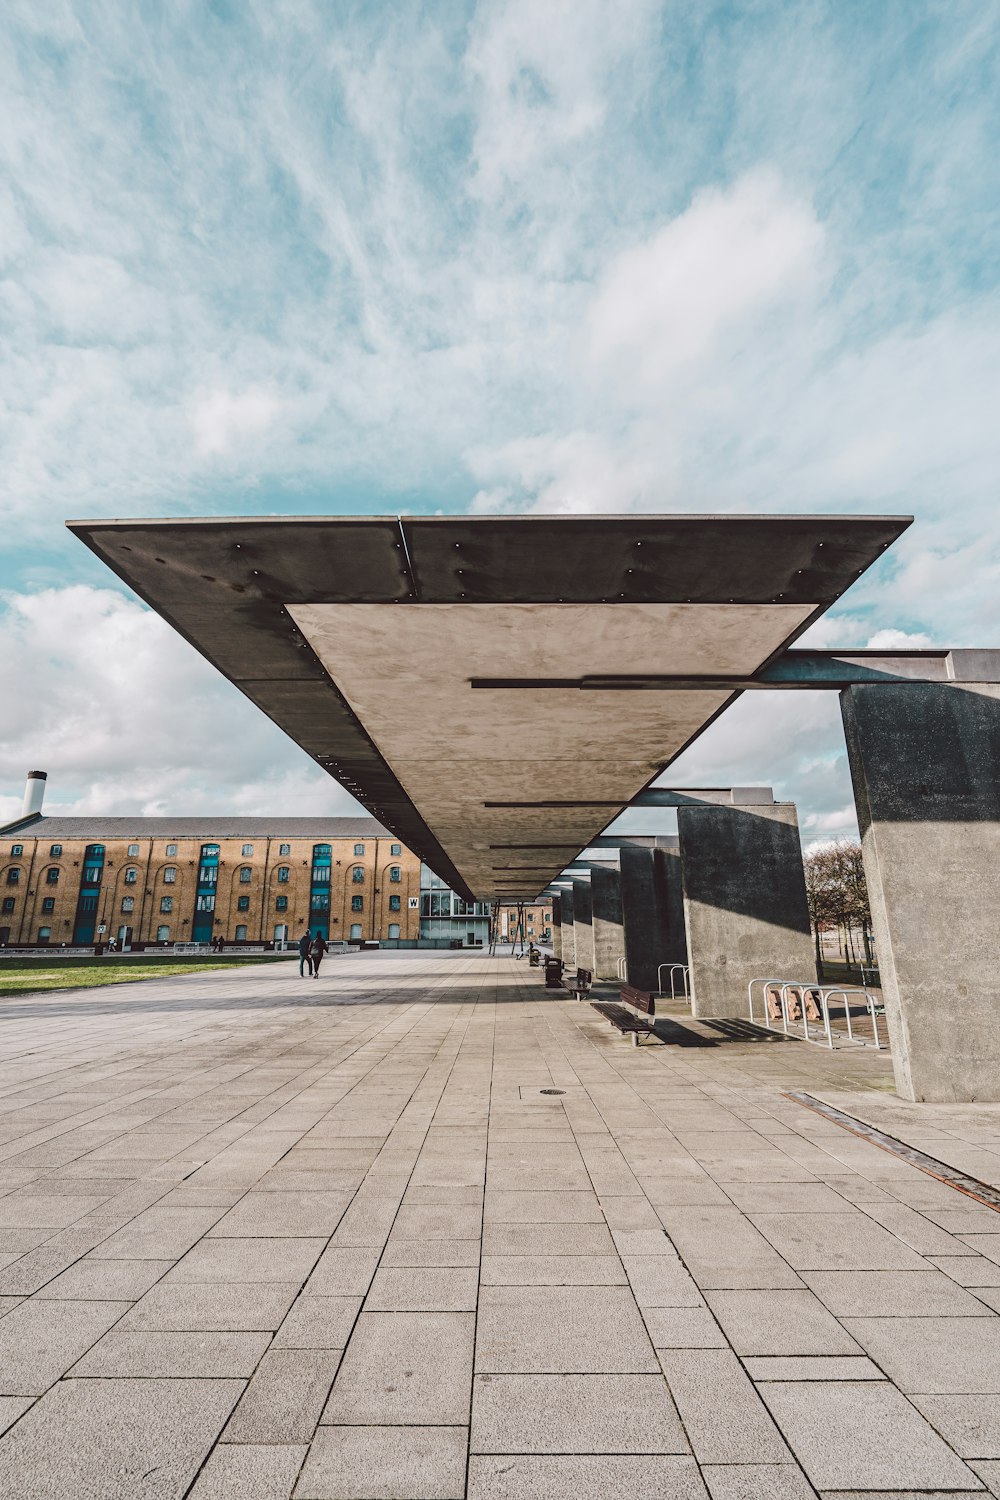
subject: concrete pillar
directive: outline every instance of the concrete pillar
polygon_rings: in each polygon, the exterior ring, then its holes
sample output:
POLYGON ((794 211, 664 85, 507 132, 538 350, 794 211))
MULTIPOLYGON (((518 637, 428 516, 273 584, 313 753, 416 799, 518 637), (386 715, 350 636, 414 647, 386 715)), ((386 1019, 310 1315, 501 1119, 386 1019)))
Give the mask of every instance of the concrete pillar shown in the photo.
POLYGON ((1000 1102, 1000 685, 897 684, 883 683, 849 687, 840 696, 861 833, 863 854, 898 1094, 910 1100, 946 1102, 1000 1102))
POLYGON ((552 897, 552 949, 554 956, 558 958, 562 956, 561 915, 561 898, 557 895, 552 897))
POLYGON ((702 1017, 748 1017, 747 986, 752 978, 772 976, 808 980, 816 974, 795 805, 782 803, 772 805, 679 807, 678 827, 693 1014, 702 1017))
POLYGON ((658 987, 658 966, 683 959, 685 945, 677 852, 671 847, 644 848, 625 845, 620 850, 621 895, 625 954, 629 984, 636 988, 655 992, 658 987))
POLYGON ((574 892, 569 888, 564 888, 561 894, 561 935, 562 949, 561 956, 565 965, 569 967, 576 967, 574 892))
POLYGON ((593 971, 595 959, 592 898, 590 880, 573 879, 573 892, 575 953, 575 961, 577 966, 593 971))
POLYGON ((618 980, 618 961, 625 954, 622 915, 621 880, 617 867, 609 865, 605 867, 593 867, 591 871, 591 886, 594 956, 593 972, 596 980, 618 980))

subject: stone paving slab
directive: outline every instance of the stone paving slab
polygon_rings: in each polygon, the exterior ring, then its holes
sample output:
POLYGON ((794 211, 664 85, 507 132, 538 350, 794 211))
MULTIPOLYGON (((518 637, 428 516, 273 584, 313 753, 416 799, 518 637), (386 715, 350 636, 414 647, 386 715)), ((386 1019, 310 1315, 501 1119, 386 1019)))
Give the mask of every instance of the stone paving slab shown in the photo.
POLYGON ((897 1500, 1000 1492, 1000 1216, 788 1099, 791 1090, 822 1096, 943 1159, 1000 1175, 1000 1106, 916 1107, 894 1099, 886 1056, 723 1040, 711 1048, 630 1047, 590 1009, 545 990, 538 974, 508 959, 404 952, 333 960, 310 986, 289 966, 150 981, 121 995, 27 996, 0 1007, 0 1494, 66 1500, 367 1500, 622 1500, 897 1500))

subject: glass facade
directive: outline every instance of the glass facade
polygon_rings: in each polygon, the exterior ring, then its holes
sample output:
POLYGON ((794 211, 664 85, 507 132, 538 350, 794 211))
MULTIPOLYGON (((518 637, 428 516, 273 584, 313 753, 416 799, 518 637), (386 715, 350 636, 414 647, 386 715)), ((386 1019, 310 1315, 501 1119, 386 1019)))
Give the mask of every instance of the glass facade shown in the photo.
POLYGON ((422 864, 421 868, 420 921, 420 939, 422 944, 445 946, 459 944, 464 947, 488 946, 490 907, 488 902, 467 902, 450 890, 442 880, 422 864))
POLYGON ((98 907, 105 860, 105 848, 103 844, 93 844, 85 847, 80 890, 73 933, 73 943, 86 946, 94 943, 98 922, 98 907))
POLYGON ((195 908, 192 929, 192 941, 205 943, 210 942, 214 933, 214 917, 219 869, 219 844, 203 844, 201 848, 199 862, 195 908))

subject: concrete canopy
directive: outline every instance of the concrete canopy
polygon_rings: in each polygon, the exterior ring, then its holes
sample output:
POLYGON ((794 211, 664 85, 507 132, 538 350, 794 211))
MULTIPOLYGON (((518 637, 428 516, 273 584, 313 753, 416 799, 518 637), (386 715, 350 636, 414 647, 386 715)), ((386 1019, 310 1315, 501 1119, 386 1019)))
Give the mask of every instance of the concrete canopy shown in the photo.
POLYGON ((738 695, 740 682, 765 666, 837 598, 909 524, 909 517, 642 516, 618 517, 380 517, 71 522, 70 529, 387 827, 465 898, 533 898, 738 695), (657 678, 656 689, 621 694, 580 690, 583 679, 620 674, 657 678), (663 691, 664 677, 685 679, 684 691, 663 691))

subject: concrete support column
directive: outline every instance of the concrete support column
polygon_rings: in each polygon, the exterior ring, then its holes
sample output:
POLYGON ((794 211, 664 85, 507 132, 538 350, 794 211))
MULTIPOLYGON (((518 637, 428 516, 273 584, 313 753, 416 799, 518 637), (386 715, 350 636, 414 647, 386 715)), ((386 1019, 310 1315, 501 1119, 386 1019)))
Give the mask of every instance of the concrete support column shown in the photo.
POLYGON ((593 973, 596 980, 616 980, 618 976, 618 961, 625 954, 622 920, 621 882, 619 870, 613 866, 601 867, 594 866, 591 871, 591 889, 594 955, 593 973))
POLYGON ((911 1101, 1000 1102, 1000 685, 878 684, 850 686, 840 696, 861 833, 865 869, 898 1093, 911 1101))
POLYGON ((747 988, 753 977, 816 978, 795 805, 786 803, 754 806, 702 806, 678 808, 678 831, 690 970, 693 1015, 703 1017, 747 1017, 747 988))
POLYGON ((574 930, 575 944, 575 962, 577 966, 593 972, 595 963, 592 896, 590 880, 573 879, 574 930))
POLYGON ((569 967, 576 967, 575 928, 574 893, 571 889, 565 887, 560 896, 561 910, 561 941, 562 949, 561 956, 565 965, 569 967))
POLYGON ((682 904, 677 851, 669 847, 644 848, 624 845, 620 851, 620 876, 624 942, 628 981, 635 988, 655 992, 658 987, 658 968, 661 964, 684 960, 685 947, 682 904))
POLYGON ((552 949, 554 956, 558 958, 562 957, 561 901, 561 897, 557 895, 552 897, 552 949))

